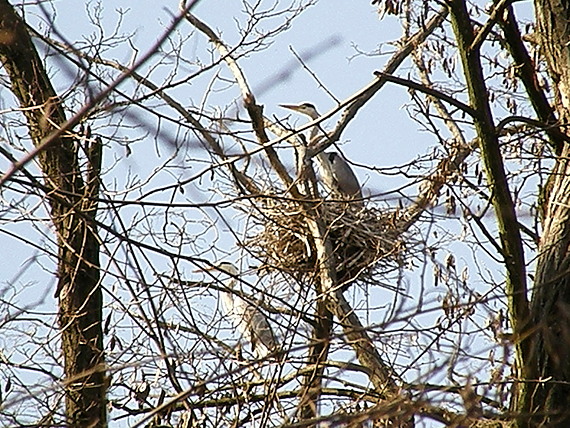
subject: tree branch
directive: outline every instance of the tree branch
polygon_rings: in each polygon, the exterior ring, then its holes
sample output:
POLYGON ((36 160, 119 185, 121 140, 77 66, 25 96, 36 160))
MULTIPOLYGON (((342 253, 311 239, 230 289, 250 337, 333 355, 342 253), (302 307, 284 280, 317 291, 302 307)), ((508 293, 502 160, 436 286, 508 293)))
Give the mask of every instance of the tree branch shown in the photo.
MULTIPOLYGON (((375 80, 359 91, 348 99, 339 104, 338 108, 331 112, 321 116, 324 117, 329 117, 341 108, 347 106, 334 130, 329 136, 329 145, 337 141, 340 137, 343 131, 356 114, 360 108, 382 88, 387 81, 382 78, 375 80)), ((382 72, 389 75, 393 74, 398 68, 417 46, 424 42, 430 34, 444 22, 448 12, 447 8, 445 7, 438 12, 419 30, 406 41, 401 49, 396 52, 388 61, 382 72)))
MULTIPOLYGON (((40 143, 17 163, 13 164, 9 170, 0 178, 0 187, 17 172, 33 159, 37 157, 40 153, 44 152, 57 143, 64 134, 75 127, 83 118, 87 116, 95 106, 105 99, 124 81, 129 77, 131 72, 139 68, 149 59, 155 54, 158 49, 166 40, 174 30, 185 15, 181 14, 174 19, 170 26, 160 38, 136 64, 120 76, 106 88, 95 96, 74 115, 63 123, 56 129, 42 139, 40 143)), ((199 1, 197 0, 191 0, 185 10, 188 11, 199 1)))
POLYGON ((529 319, 529 309, 527 297, 526 270, 521 237, 513 201, 508 184, 497 134, 488 100, 488 93, 485 83, 478 49, 472 49, 474 35, 472 25, 464 0, 451 0, 446 3, 449 5, 452 25, 457 41, 471 106, 480 113, 473 119, 485 168, 488 184, 492 192, 492 201, 497 216, 500 239, 503 250, 507 272, 506 287, 511 325, 517 340, 517 356, 519 364, 529 351, 528 341, 522 339, 525 335, 525 326, 529 319))
POLYGON ((486 23, 479 30, 473 39, 470 46, 469 45, 468 51, 474 50, 478 50, 489 34, 494 26, 500 18, 500 17, 504 10, 517 0, 500 0, 493 5, 493 9, 486 23))
MULTIPOLYGON (((256 104, 256 100, 247 83, 245 76, 225 45, 212 29, 208 27, 205 23, 192 14, 186 13, 185 15, 187 20, 200 31, 205 34, 214 45, 233 74, 239 86, 244 104, 252 121, 254 131, 259 142, 263 147, 272 167, 277 173, 286 187, 293 197, 301 199, 302 195, 295 184, 280 160, 275 149, 267 143, 270 141, 265 131, 263 112, 263 107, 256 104)), ((186 2, 183 0, 182 5, 186 2)))
POLYGON ((505 38, 507 48, 515 63, 515 71, 517 75, 521 80, 527 92, 530 101, 540 121, 545 124, 544 129, 556 154, 560 154, 564 142, 569 142, 568 136, 559 129, 560 122, 556 117, 555 113, 546 96, 539 84, 536 70, 536 66, 529 54, 523 42, 512 7, 510 5, 499 21, 501 27, 505 38))
POLYGON ((454 98, 441 92, 410 80, 387 74, 379 71, 375 71, 374 75, 383 80, 401 85, 421 92, 448 103, 473 117, 477 116, 477 111, 469 106, 454 98))

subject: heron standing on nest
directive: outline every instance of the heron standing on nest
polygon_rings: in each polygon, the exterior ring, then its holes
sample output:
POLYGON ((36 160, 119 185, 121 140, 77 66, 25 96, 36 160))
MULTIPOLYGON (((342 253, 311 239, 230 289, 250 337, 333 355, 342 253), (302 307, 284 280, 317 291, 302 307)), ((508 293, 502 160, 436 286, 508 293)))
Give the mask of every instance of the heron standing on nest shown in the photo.
POLYGON ((252 350, 254 354, 258 359, 263 358, 272 353, 277 349, 277 343, 273 332, 264 314, 255 305, 232 292, 235 286, 236 282, 235 278, 239 273, 238 269, 231 263, 227 262, 223 262, 213 267, 205 269, 209 271, 216 270, 231 276, 230 280, 223 282, 228 291, 220 291, 220 294, 224 311, 234 325, 251 344, 252 350))
MULTIPOLYGON (((362 199, 362 194, 360 185, 356 176, 347 162, 336 152, 321 152, 316 155, 319 164, 320 174, 324 185, 332 194, 340 196, 347 199, 362 199)), ((309 103, 303 103, 299 105, 280 104, 280 106, 305 115, 314 120, 320 116, 313 104, 309 103)), ((314 126, 311 131, 309 141, 311 143, 318 133, 318 127, 314 126)))

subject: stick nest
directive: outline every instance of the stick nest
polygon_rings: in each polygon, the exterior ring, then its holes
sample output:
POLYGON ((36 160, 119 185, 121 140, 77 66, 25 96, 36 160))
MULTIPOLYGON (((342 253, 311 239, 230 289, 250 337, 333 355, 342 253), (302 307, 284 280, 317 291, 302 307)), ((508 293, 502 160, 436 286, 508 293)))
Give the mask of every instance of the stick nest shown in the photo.
POLYGON ((254 215, 260 226, 260 231, 246 241, 247 249, 264 263, 264 268, 270 271, 277 270, 288 273, 301 280, 311 278, 318 270, 315 244, 307 220, 310 215, 319 216, 325 224, 326 230, 333 247, 338 284, 345 289, 354 281, 372 282, 372 277, 377 270, 396 267, 401 261, 405 247, 401 238, 403 230, 398 225, 398 215, 397 211, 363 207, 355 203, 325 201, 313 210, 308 212, 301 204, 289 200, 267 199, 262 206, 258 206, 254 215))

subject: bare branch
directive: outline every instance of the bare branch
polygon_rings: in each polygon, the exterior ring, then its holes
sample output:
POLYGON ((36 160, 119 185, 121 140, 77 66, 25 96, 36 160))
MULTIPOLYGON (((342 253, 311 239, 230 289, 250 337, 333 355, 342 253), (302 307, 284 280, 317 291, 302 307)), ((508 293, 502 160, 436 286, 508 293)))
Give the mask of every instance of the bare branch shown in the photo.
POLYGON ((205 34, 218 50, 220 54, 234 75, 240 88, 244 104, 252 120, 253 127, 258 140, 263 147, 269 159, 272 166, 279 176, 287 188, 295 198, 302 198, 302 194, 299 191, 280 160, 275 150, 268 144, 269 140, 265 132, 263 113, 263 108, 256 104, 255 98, 248 85, 245 76, 225 45, 214 32, 203 22, 190 13, 186 13, 186 19, 199 30, 205 34))
POLYGON ((411 89, 417 90, 433 97, 437 99, 448 103, 473 117, 477 116, 477 111, 467 105, 452 97, 434 89, 412 81, 408 79, 404 79, 396 76, 389 75, 379 71, 373 73, 380 79, 407 87, 411 89))
MULTIPOLYGON (((63 123, 55 130, 44 138, 40 143, 17 163, 12 165, 12 167, 0 177, 0 186, 4 185, 12 176, 38 155, 57 143, 64 134, 75 127, 83 119, 87 116, 95 106, 105 99, 124 81, 129 77, 131 73, 139 68, 143 65, 155 54, 157 50, 167 39, 184 17, 184 12, 175 18, 167 29, 153 46, 148 50, 146 54, 129 69, 129 71, 121 75, 105 89, 96 95, 74 115, 63 123)), ((185 9, 185 13, 190 10, 199 0, 191 0, 185 9)))

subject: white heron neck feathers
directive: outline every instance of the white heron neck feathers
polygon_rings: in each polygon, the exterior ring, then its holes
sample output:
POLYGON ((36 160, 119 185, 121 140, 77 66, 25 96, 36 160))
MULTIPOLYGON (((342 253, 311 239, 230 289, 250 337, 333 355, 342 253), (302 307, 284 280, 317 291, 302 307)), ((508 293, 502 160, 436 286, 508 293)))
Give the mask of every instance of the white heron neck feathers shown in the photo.
MULTIPOLYGON (((266 317, 258 308, 255 304, 228 290, 220 292, 224 311, 233 324, 252 345, 252 349, 258 358, 262 358, 274 351, 277 347, 277 343, 270 325, 266 317)), ((227 262, 223 262, 217 265, 218 270, 232 276, 228 281, 225 282, 227 288, 232 289, 237 281, 232 277, 238 275, 238 269, 231 263, 227 262)))

